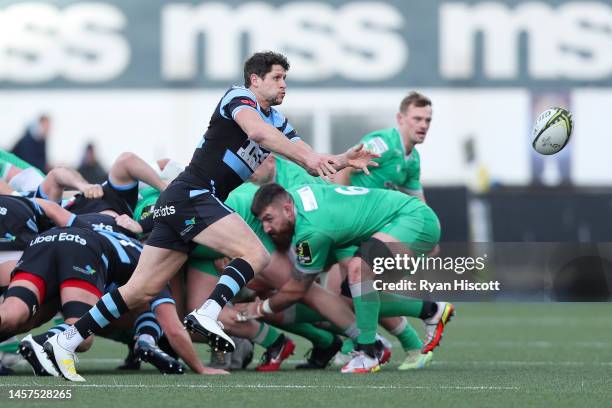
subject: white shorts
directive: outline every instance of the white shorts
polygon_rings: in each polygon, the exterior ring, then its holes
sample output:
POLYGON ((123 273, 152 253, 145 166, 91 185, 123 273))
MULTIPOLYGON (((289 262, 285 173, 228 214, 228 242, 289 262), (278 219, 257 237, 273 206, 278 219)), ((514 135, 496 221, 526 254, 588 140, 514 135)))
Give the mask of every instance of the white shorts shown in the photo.
POLYGON ((21 257, 23 253, 23 251, 0 251, 0 264, 10 261, 18 261, 21 257))

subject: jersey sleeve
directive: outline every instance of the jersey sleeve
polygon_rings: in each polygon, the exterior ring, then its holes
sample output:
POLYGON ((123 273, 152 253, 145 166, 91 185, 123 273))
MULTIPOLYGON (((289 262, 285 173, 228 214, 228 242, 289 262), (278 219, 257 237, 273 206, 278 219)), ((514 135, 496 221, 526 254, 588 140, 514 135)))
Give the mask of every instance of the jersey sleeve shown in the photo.
POLYGON ((412 153, 414 157, 411 157, 411 161, 408 167, 408 173, 405 181, 402 185, 405 189, 415 191, 419 191, 424 190, 420 180, 421 167, 420 164, 420 156, 417 150, 415 148, 412 153))
POLYGON ((332 244, 332 239, 322 234, 318 233, 316 234, 312 234, 296 241, 295 245, 292 249, 291 253, 294 259, 294 267, 300 272, 307 274, 315 274, 324 270, 332 244))
POLYGON ((380 163, 394 157, 395 153, 393 147, 386 141, 384 137, 377 133, 372 133, 363 137, 360 141, 366 149, 380 155, 380 157, 374 159, 374 161, 380 163))
POLYGON ((233 88, 224 96, 219 106, 220 114, 223 118, 235 120, 236 114, 243 109, 252 109, 257 112, 257 103, 253 94, 245 88, 233 88))
POLYGON ((301 139, 294 128, 289 122, 287 118, 280 112, 271 107, 273 115, 272 122, 273 120, 273 125, 291 141, 293 142, 301 139))

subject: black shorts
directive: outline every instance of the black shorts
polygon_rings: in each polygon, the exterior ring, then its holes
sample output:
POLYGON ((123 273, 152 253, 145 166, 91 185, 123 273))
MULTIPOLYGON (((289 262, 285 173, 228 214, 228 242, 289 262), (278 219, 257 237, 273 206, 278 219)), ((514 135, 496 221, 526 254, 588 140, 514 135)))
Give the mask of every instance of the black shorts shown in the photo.
POLYGON ((148 245, 188 253, 197 245, 191 241, 197 235, 206 228, 225 216, 230 215, 234 211, 226 205, 208 190, 180 181, 174 181, 160 196, 153 211, 154 228, 146 243, 148 245))
POLYGON ((72 229, 52 229, 36 237, 24 252, 22 257, 14 269, 14 273, 25 272, 40 277, 45 283, 45 299, 40 300, 42 304, 46 299, 56 298, 59 293, 62 283, 72 280, 82 281, 97 289, 97 293, 103 293, 108 272, 106 262, 102 252, 102 246, 95 238, 94 233, 83 229, 70 228, 72 229))
POLYGON ((105 210, 112 210, 119 214, 126 214, 132 217, 138 198, 138 182, 123 186, 113 185, 109 178, 105 183, 101 184, 104 193, 103 197, 98 199, 90 199, 85 197, 81 194, 77 195, 67 203, 64 207, 68 210, 78 215, 89 213, 98 213, 105 210))

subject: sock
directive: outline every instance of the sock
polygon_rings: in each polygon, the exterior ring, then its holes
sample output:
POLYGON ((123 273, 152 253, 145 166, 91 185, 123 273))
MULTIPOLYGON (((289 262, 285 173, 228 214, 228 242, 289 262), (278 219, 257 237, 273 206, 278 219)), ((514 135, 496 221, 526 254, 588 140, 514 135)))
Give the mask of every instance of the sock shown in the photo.
POLYGON ((255 343, 260 345, 265 348, 269 347, 280 337, 281 333, 275 328, 265 323, 260 322, 260 326, 258 331, 254 338, 252 339, 255 343))
POLYGON ((429 301, 424 301, 422 310, 419 316, 418 317, 424 320, 433 317, 436 313, 438 309, 438 307, 437 303, 429 301))
POLYGON ((422 348, 423 344, 417 333, 414 328, 410 325, 406 319, 404 318, 402 323, 389 332, 394 335, 400 342, 404 351, 414 350, 422 348))
POLYGON ((352 339, 349 338, 344 341, 341 349, 341 353, 344 354, 348 354, 354 350, 354 343, 352 339))
POLYGON ((352 324, 342 332, 350 339, 355 340, 358 338, 360 331, 355 322, 352 324))
POLYGON ((431 302, 426 302, 421 300, 386 292, 379 292, 380 300, 380 317, 387 317, 406 316, 420 318, 425 303, 433 303, 431 302))
POLYGON ((367 345, 375 343, 376 332, 378 325, 378 321, 380 305, 380 300, 378 292, 373 287, 373 282, 370 280, 350 285, 351 294, 353 298, 357 326, 360 332, 357 339, 359 344, 367 345))
POLYGON ((241 258, 236 258, 227 265, 217 284, 208 299, 198 312, 216 320, 218 317, 222 308, 254 277, 254 272, 250 264, 241 258))
POLYGON ((17 339, 18 338, 14 336, 4 341, 0 342, 0 352, 5 353, 11 354, 15 354, 18 352, 19 346, 20 341, 17 339))
POLYGON ((292 323, 294 324, 279 325, 280 328, 288 332, 298 335, 307 339, 317 348, 329 348, 333 343, 334 339, 334 335, 328 331, 318 328, 311 324, 307 323, 292 323))
POLYGON ((157 343, 156 338, 153 336, 149 334, 142 334, 140 335, 139 335, 137 340, 140 342, 144 342, 152 346, 155 346, 157 343))
POLYGON ((69 326, 68 324, 59 324, 49 329, 48 331, 38 335, 33 336, 33 340, 37 343, 42 346, 46 340, 54 335, 62 332, 66 330, 69 326))
POLYGON ((313 323, 327 320, 317 312, 309 307, 301 303, 297 303, 286 309, 283 313, 283 323, 291 324, 292 323, 313 323))
POLYGON ((135 336, 139 340, 147 339, 142 336, 150 336, 152 340, 151 344, 156 344, 162 334, 162 330, 153 312, 148 311, 140 314, 134 323, 135 332, 135 336))
POLYGON ((110 324, 111 321, 115 321, 121 317, 121 315, 127 313, 128 308, 117 288, 102 297, 93 308, 78 320, 75 324, 59 334, 58 341, 59 345, 70 351, 74 352, 80 343, 85 339, 110 324))

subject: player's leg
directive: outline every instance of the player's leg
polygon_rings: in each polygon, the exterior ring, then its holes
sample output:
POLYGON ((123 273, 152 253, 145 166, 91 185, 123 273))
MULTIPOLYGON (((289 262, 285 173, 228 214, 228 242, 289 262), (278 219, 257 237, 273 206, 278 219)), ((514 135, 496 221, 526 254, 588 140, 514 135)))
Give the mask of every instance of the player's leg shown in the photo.
POLYGON ((161 192, 167 187, 168 183, 160 178, 155 170, 137 155, 130 152, 124 152, 117 158, 111 167, 108 178, 110 183, 115 187, 122 186, 130 186, 141 181, 155 188, 161 192))
MULTIPOLYGON (((106 294, 83 316, 72 326, 62 333, 49 339, 44 346, 45 350, 56 363, 74 360, 74 353, 78 346, 87 338, 117 320, 130 310, 147 303, 160 291, 184 263, 187 257, 185 253, 173 250, 145 245, 137 266, 129 281, 125 285, 106 294)), ((60 370, 65 378, 74 381, 84 381, 76 372, 60 370)), ((73 362, 66 365, 74 364, 73 362)))
POLYGON ((2 251, 0 254, 0 289, 8 286, 10 282, 10 276, 16 265, 18 260, 21 256, 22 251, 2 251))
MULTIPOLYGON (((280 368, 280 363, 290 355, 294 348, 294 344, 290 339, 283 335, 275 328, 263 322, 251 321, 240 321, 236 310, 230 307, 225 307, 219 316, 219 320, 230 335, 247 339, 266 348, 265 354, 272 357, 266 360, 272 360, 276 355, 283 358, 274 358, 276 369, 280 368)), ((188 297, 187 301, 188 307, 198 308, 214 289, 219 279, 218 273, 212 260, 191 259, 189 263, 189 267, 187 271, 187 289, 188 297)), ((213 351, 213 357, 219 360, 228 361, 228 356, 213 351)), ((261 371, 274 371, 272 370, 257 370, 261 371)))
POLYGON ((65 189, 77 190, 83 193, 88 198, 100 198, 103 194, 101 186, 88 183, 76 170, 65 167, 56 167, 50 171, 38 187, 36 193, 37 197, 56 202, 59 202, 62 198, 65 189))
POLYGON ((39 288, 33 282, 19 278, 17 274, 18 278, 12 280, 4 295, 4 299, 0 306, 0 339, 4 339, 10 337, 18 332, 21 327, 34 315, 40 304, 41 300, 39 288))
POLYGON ((232 213, 217 220, 193 238, 193 241, 225 255, 233 260, 226 265, 215 287, 203 305, 187 316, 185 321, 188 328, 208 337, 214 348, 227 351, 232 351, 234 347, 232 341, 217 323, 218 317, 226 303, 232 299, 250 280, 268 264, 270 257, 267 251, 255 234, 239 215, 232 213))
MULTIPOLYGON (((407 208, 402 210, 394 220, 377 233, 384 242, 401 242, 409 248, 410 254, 417 256, 424 256, 436 250, 440 236, 440 223, 434 211, 426 205, 415 210, 407 208)), ((447 322, 450 321, 455 312, 452 304, 445 302, 424 302, 419 317, 425 322, 426 337, 422 351, 425 355, 437 347, 443 335, 447 322)))

